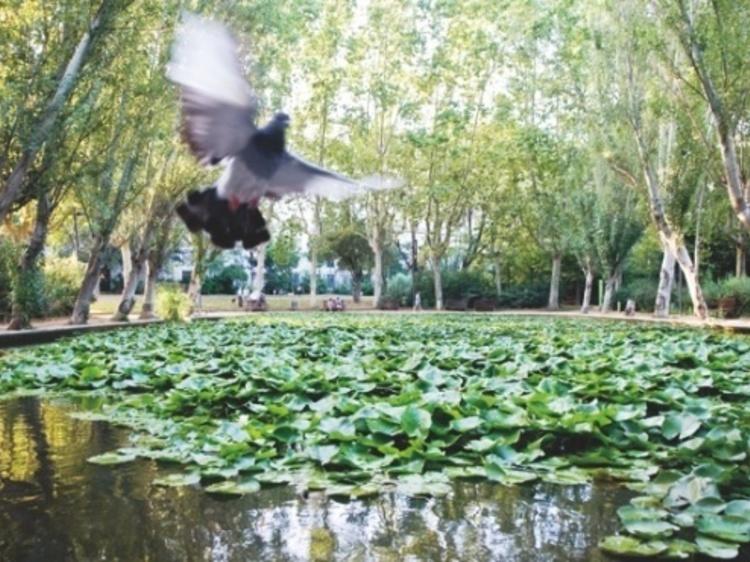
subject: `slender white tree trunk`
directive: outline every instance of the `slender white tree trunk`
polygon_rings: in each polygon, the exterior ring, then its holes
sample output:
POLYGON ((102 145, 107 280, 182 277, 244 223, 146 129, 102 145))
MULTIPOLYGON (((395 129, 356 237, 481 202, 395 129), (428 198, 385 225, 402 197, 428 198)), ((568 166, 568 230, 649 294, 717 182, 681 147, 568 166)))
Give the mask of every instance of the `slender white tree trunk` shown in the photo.
POLYGON ((590 311, 592 292, 593 292, 594 274, 592 267, 584 267, 585 279, 585 285, 581 309, 581 312, 585 314, 590 311))
POLYGON ((317 257, 317 251, 314 249, 312 249, 310 257, 310 304, 312 308, 316 308, 317 304, 317 272, 318 268, 317 257))
POLYGON ((146 279, 144 291, 144 298, 139 317, 141 319, 148 319, 155 318, 155 296, 158 273, 158 267, 151 267, 150 260, 145 263, 146 275, 146 279))
POLYGON ((736 261, 735 268, 736 266, 735 275, 738 277, 742 277, 746 276, 746 249, 744 243, 736 243, 736 261))
POLYGON ((675 258, 671 250, 665 246, 663 252, 663 258, 660 271, 660 275, 656 298, 654 306, 654 315, 657 317, 668 317, 670 310, 671 291, 674 278, 675 258))
POLYGON ((442 275, 439 259, 433 259, 432 262, 433 275, 435 298, 435 310, 443 310, 444 306, 443 298, 442 275))
POLYGON ((500 258, 496 258, 494 264, 494 276, 496 295, 497 298, 500 298, 502 291, 501 262, 500 258))
POLYGON ((252 286, 254 292, 262 293, 265 286, 265 276, 266 270, 265 265, 267 244, 265 242, 256 248, 256 268, 252 286))
POLYGON ((188 287, 188 295, 192 304, 191 314, 200 311, 202 308, 202 274, 198 267, 194 267, 188 287))
POLYGON ((680 241, 675 240, 673 249, 676 259, 679 264, 684 276, 693 306, 693 313, 699 318, 705 320, 708 316, 708 309, 705 300, 698 278, 698 273, 695 268, 690 255, 685 245, 680 241))
POLYGON ((611 276, 606 279, 604 293, 600 307, 600 312, 605 313, 610 312, 612 308, 612 302, 614 293, 616 289, 616 276, 611 276))
POLYGON ((379 309, 382 304, 383 296, 383 279, 384 275, 383 260, 383 251, 381 245, 376 242, 371 244, 374 256, 374 266, 372 275, 373 291, 375 307, 379 309))
POLYGON ((87 323, 89 316, 91 299, 97 284, 99 283, 102 263, 101 258, 102 252, 106 245, 106 241, 99 238, 92 249, 83 281, 73 308, 70 320, 70 324, 83 324, 87 323))
POLYGON ((548 308, 552 310, 556 310, 560 308, 559 301, 559 289, 561 273, 561 268, 562 256, 557 254, 553 256, 549 296, 548 303, 548 308))
POLYGON ((134 306, 136 301, 135 296, 137 287, 144 271, 145 263, 145 257, 141 260, 135 260, 138 261, 131 269, 128 277, 126 278, 118 307, 112 318, 115 321, 127 321, 128 317, 134 306))
POLYGON ((130 246, 130 242, 126 239, 120 248, 122 264, 122 270, 123 286, 125 286, 130 278, 132 271, 133 267, 132 262, 132 250, 130 246))

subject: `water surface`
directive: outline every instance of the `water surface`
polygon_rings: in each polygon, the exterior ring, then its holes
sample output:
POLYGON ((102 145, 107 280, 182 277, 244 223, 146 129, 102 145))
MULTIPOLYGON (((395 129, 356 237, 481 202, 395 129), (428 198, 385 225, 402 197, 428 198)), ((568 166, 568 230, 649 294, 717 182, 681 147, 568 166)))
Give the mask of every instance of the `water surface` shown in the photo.
POLYGON ((509 488, 486 483, 458 483, 450 497, 435 499, 412 499, 392 493, 361 501, 341 502, 317 494, 301 497, 287 486, 273 487, 238 499, 220 500, 196 488, 161 488, 151 483, 165 469, 144 460, 114 467, 86 464, 86 458, 127 444, 128 432, 105 423, 72 419, 68 414, 74 406, 70 401, 23 398, 0 401, 0 560, 5 561, 278 561, 505 561, 607 561, 595 545, 618 528, 615 510, 632 495, 620 487, 534 485, 509 488))

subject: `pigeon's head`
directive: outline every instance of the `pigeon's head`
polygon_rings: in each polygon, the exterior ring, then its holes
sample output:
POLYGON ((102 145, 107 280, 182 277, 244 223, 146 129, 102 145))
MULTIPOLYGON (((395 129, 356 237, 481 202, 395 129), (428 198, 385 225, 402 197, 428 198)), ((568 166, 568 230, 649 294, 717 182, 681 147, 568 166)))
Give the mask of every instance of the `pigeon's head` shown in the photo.
POLYGON ((274 115, 273 122, 280 128, 284 129, 288 128, 290 120, 289 115, 283 112, 279 112, 274 115))

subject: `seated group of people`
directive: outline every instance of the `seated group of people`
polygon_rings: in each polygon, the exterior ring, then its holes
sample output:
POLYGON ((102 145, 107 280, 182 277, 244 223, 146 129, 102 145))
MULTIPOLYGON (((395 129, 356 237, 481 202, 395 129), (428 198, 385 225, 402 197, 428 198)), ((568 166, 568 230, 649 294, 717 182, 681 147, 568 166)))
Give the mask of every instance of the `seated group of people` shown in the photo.
POLYGON ((324 309, 327 311, 345 311, 345 304, 343 300, 339 295, 335 297, 331 297, 324 301, 324 309))

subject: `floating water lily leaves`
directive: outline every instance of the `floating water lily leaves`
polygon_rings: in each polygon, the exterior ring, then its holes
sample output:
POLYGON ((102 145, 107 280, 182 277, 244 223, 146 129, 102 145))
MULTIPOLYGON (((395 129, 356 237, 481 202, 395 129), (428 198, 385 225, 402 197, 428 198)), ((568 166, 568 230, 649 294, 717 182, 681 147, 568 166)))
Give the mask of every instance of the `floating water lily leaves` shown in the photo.
POLYGON ((702 535, 698 535, 696 539, 696 543, 698 551, 714 558, 725 559, 733 559, 737 557, 739 553, 739 546, 736 544, 723 541, 702 535))
POLYGON ((260 484, 257 480, 251 479, 247 479, 240 482, 236 482, 230 480, 219 482, 206 486, 205 490, 210 493, 225 495, 241 495, 254 493, 260 490, 260 484))
POLYGON ((175 473, 154 479, 154 484, 160 486, 175 487, 195 485, 199 483, 201 478, 199 474, 195 473, 175 473))
POLYGON ((645 557, 656 556, 666 552, 669 547, 667 543, 660 541, 642 541, 633 537, 617 535, 613 535, 605 538, 599 545, 604 551, 613 554, 629 557, 645 557))
MULTIPOLYGON (((89 335, 0 356, 0 393, 79 390, 108 396, 104 417, 137 433, 132 447, 92 458, 92 462, 117 464, 141 457, 182 464, 187 472, 158 479, 159 485, 196 485, 203 476, 214 492, 232 494, 256 488, 256 483, 284 483, 350 497, 377 493, 387 487, 411 495, 437 495, 450 492, 449 478, 483 478, 510 486, 540 479, 562 485, 581 485, 597 477, 620 481, 641 495, 619 511, 623 534, 602 543, 627 555, 685 558, 696 548, 709 555, 734 556, 750 534, 750 475, 746 468, 749 438, 745 398, 750 395, 750 344, 744 339, 717 334, 611 323, 605 331, 578 322, 457 316, 414 317, 283 315, 265 319, 142 328, 89 335)), ((89 419, 100 418, 101 399, 91 401, 89 419)))
POLYGON ((136 455, 132 454, 125 454, 117 452, 109 452, 87 458, 88 463, 103 465, 115 465, 127 463, 134 461, 136 459, 136 455))

